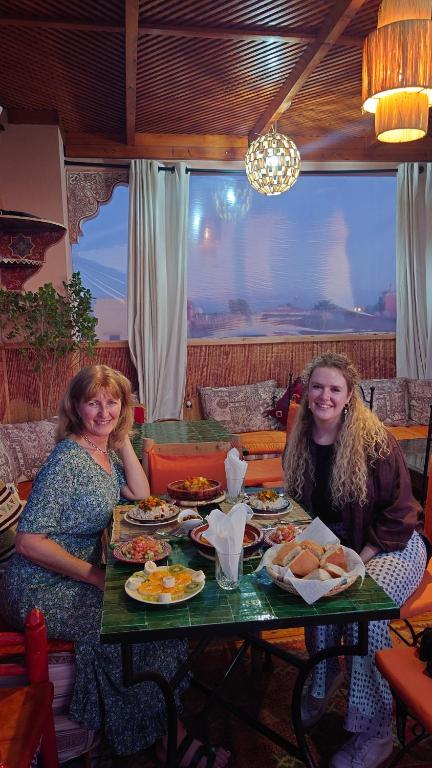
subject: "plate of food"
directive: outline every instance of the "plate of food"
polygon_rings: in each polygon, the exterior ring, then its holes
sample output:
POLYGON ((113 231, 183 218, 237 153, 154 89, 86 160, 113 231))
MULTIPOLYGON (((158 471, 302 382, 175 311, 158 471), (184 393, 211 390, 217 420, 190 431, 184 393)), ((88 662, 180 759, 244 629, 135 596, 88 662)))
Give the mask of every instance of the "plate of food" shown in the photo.
POLYGON ((250 495, 246 501, 253 511, 254 515, 266 517, 273 516, 275 517, 286 514, 292 506, 290 499, 285 494, 281 494, 271 489, 264 489, 254 494, 250 495))
POLYGON ((289 542, 294 540, 300 531, 298 527, 290 523, 281 523, 272 529, 266 532, 264 536, 264 541, 268 546, 272 546, 276 544, 280 544, 284 542, 289 542))
POLYGON ((166 524, 174 521, 179 513, 179 509, 174 505, 156 496, 150 496, 146 499, 141 501, 135 506, 129 509, 125 513, 125 518, 128 522, 139 525, 158 524, 166 524))
POLYGON ((179 480, 169 483, 167 487, 167 492, 173 499, 183 501, 194 501, 201 502, 210 501, 221 494, 221 483, 216 480, 209 479, 203 476, 194 476, 183 480, 179 480))
POLYGON ((148 561, 159 561, 167 557, 171 552, 171 546, 166 540, 157 540, 153 537, 145 535, 140 535, 129 541, 117 545, 113 551, 113 555, 118 561, 140 564, 144 564, 148 561))
MULTIPOLYGON (((246 523, 243 542, 244 554, 244 559, 254 554, 257 549, 262 545, 264 536, 262 531, 258 526, 251 523, 246 523)), ((189 532, 189 536, 198 549, 201 554, 209 559, 214 559, 215 555, 214 547, 210 543, 205 537, 205 533, 208 528, 208 523, 196 527, 189 532)))
POLYGON ((328 544, 323 546, 309 538, 301 541, 291 540, 269 550, 266 554, 266 571, 273 582, 280 588, 293 594, 300 594, 295 586, 285 578, 287 568, 291 571, 292 576, 305 582, 334 582, 334 586, 322 596, 329 597, 339 594, 349 588, 359 576, 358 565, 359 557, 355 551, 338 544, 328 544))
POLYGON ((155 605, 171 605, 180 603, 190 599, 201 592, 205 585, 205 574, 200 570, 194 570, 181 564, 176 564, 158 567, 153 561, 147 561, 144 570, 135 573, 125 582, 125 591, 132 598, 140 602, 155 605))

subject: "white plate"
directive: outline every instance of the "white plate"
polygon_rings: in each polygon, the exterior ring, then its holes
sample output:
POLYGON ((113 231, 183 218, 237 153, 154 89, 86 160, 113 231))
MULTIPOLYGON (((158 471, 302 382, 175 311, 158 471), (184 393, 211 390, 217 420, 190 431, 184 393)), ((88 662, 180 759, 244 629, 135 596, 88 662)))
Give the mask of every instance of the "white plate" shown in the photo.
POLYGON ((206 500, 194 501, 190 501, 174 499, 173 500, 177 506, 192 508, 202 506, 210 505, 214 503, 218 503, 224 501, 226 497, 225 491, 217 496, 213 498, 206 500))
MULTIPOLYGON (((274 512, 262 511, 257 511, 253 510, 253 517, 255 517, 262 520, 266 519, 267 520, 271 518, 281 518, 287 515, 290 511, 290 507, 289 507, 282 510, 274 512)), ((291 522, 288 519, 287 522, 291 522)))
POLYGON ((128 511, 125 511, 124 518, 128 523, 142 527, 146 527, 151 526, 154 528, 156 528, 167 525, 172 525, 172 523, 176 521, 178 513, 177 509, 174 514, 171 516, 162 520, 143 520, 141 521, 130 517, 128 511))
MULTIPOLYGON (((128 595, 139 602, 155 606, 162 606, 166 607, 187 601, 201 592, 205 585, 205 581, 199 585, 196 591, 179 598, 171 600, 171 602, 165 603, 148 599, 137 592, 137 590, 129 586, 130 580, 134 578, 138 572, 134 572, 136 573, 125 582, 125 590, 128 595)), ((169 572, 169 566, 159 566, 157 570, 162 569, 165 571, 169 572)), ((196 572, 190 568, 186 568, 187 571, 192 572, 196 572)))

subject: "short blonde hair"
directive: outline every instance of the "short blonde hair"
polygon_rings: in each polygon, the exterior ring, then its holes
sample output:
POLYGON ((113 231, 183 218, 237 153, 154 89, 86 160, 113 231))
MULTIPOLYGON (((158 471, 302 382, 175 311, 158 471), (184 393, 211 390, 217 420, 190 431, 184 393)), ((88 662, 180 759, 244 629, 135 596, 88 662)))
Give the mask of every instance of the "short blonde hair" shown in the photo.
POLYGON ((132 398, 130 381, 120 372, 105 365, 91 365, 83 368, 70 382, 61 400, 59 407, 59 422, 56 436, 58 442, 71 434, 80 435, 82 431, 82 424, 77 408, 80 402, 87 402, 102 390, 107 392, 113 397, 121 401, 121 411, 116 427, 110 435, 108 444, 110 448, 115 448, 122 444, 131 429, 133 421, 132 398))
POLYGON ((354 501, 364 505, 367 499, 368 464, 389 454, 388 432, 383 424, 378 418, 364 403, 359 393, 358 385, 360 378, 355 367, 346 355, 328 352, 313 359, 305 368, 302 374, 305 388, 295 423, 288 439, 283 461, 287 491, 296 498, 301 498, 306 470, 313 472, 313 464, 310 448, 313 420, 308 404, 310 378, 317 368, 337 369, 344 377, 351 397, 345 417, 341 422, 338 435, 335 443, 333 465, 330 481, 330 487, 333 504, 339 508, 354 501))

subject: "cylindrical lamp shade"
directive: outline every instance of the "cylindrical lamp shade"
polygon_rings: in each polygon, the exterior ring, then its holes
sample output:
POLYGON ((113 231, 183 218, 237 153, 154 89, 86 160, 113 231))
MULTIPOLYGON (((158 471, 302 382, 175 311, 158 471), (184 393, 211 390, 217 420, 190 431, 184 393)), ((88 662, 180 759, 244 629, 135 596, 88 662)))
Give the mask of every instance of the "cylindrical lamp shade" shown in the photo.
POLYGON ((398 92, 380 99, 375 114, 375 127, 377 138, 383 142, 394 143, 407 142, 423 138, 427 134, 428 124, 428 98, 426 93, 398 92))
POLYGON ((412 90, 416 92, 422 91, 427 93, 429 104, 432 104, 432 21, 421 20, 402 20, 379 28, 366 37, 363 50, 362 95, 363 108, 367 111, 375 113, 379 99, 389 92, 412 90))
POLYGON ((266 195, 277 195, 290 189, 297 180, 300 170, 300 153, 292 140, 283 134, 272 131, 257 138, 249 147, 245 157, 246 174, 250 184, 257 191, 266 195))

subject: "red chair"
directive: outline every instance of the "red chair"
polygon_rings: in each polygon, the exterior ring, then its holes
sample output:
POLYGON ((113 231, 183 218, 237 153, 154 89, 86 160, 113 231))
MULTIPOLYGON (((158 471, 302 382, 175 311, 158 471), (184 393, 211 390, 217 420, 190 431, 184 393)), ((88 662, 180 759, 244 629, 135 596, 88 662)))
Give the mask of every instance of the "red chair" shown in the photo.
POLYGON ((48 651, 46 627, 42 612, 34 608, 27 616, 24 633, 14 632, 0 632, 0 657, 4 648, 10 649, 13 645, 18 653, 25 645, 25 657, 23 661, 11 661, 0 665, 0 676, 26 675, 30 684, 21 687, 7 688, 0 688, 0 761, 7 768, 29 768, 40 745, 41 765, 45 768, 59 768, 52 707, 53 695, 53 685, 48 679, 48 651))

